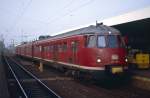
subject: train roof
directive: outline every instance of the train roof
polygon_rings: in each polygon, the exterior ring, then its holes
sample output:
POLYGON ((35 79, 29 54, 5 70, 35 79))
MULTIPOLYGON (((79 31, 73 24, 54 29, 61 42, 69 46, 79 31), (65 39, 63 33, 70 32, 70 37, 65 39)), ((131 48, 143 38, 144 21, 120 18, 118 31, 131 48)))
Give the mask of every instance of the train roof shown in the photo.
POLYGON ((112 27, 100 24, 96 25, 97 26, 93 25, 86 27, 75 30, 60 34, 53 36, 47 39, 36 41, 39 42, 44 42, 48 40, 50 40, 62 38, 71 36, 76 35, 84 35, 94 33, 101 34, 105 34, 111 32, 111 33, 120 34, 120 31, 112 27))
POLYGON ((41 43, 45 42, 49 40, 52 40, 62 38, 71 36, 76 35, 84 35, 94 33, 101 34, 105 34, 111 32, 111 33, 120 34, 119 30, 116 29, 112 27, 101 24, 100 24, 95 25, 97 26, 93 25, 86 27, 75 30, 60 34, 56 35, 46 39, 34 41, 35 45, 37 43, 41 43))
POLYGON ((110 32, 115 33, 120 33, 119 30, 115 29, 115 28, 104 25, 95 25, 97 26, 92 25, 87 27, 86 27, 71 31, 57 35, 52 37, 53 38, 60 38, 70 36, 77 35, 81 35, 82 33, 82 35, 90 33, 94 33, 103 34, 110 32))

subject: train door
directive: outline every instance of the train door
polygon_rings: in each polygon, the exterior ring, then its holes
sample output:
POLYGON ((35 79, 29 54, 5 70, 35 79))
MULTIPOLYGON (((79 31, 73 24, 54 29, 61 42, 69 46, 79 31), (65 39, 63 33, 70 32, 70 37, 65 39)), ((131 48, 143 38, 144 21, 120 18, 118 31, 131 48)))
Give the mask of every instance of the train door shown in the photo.
POLYGON ((40 55, 39 55, 42 59, 43 57, 43 46, 39 46, 40 51, 40 55))
POLYGON ((56 61, 58 60, 58 47, 59 46, 55 45, 53 47, 53 60, 56 61))
POLYGON ((72 54, 71 52, 72 56, 72 63, 77 64, 78 63, 77 59, 78 60, 77 56, 78 46, 78 42, 76 41, 72 41, 71 44, 71 50, 72 54))
POLYGON ((26 55, 26 45, 24 48, 24 55, 26 55))
POLYGON ((33 59, 34 56, 34 47, 32 43, 31 50, 31 55, 33 59))

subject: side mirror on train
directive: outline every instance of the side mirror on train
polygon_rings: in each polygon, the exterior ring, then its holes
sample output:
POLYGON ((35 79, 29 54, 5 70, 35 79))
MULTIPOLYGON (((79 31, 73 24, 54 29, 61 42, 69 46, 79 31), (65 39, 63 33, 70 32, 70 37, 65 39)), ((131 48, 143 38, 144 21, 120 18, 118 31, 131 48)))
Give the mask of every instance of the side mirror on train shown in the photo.
POLYGON ((123 36, 122 38, 126 46, 127 44, 128 46, 128 37, 127 36, 123 36))

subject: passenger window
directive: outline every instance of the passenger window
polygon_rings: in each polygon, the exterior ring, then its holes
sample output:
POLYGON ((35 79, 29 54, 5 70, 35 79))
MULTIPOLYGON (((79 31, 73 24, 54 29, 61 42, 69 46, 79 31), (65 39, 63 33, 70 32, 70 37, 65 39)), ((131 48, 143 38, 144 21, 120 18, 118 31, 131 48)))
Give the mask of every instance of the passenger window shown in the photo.
POLYGON ((65 52, 67 49, 67 45, 66 41, 63 45, 63 51, 65 52))
POLYGON ((87 47, 92 48, 90 47, 95 47, 96 45, 96 36, 92 35, 93 36, 89 36, 88 43, 87 47))
POLYGON ((74 41, 72 42, 71 43, 71 47, 72 51, 75 51, 73 52, 78 51, 78 42, 74 41))
POLYGON ((45 52, 47 52, 48 51, 48 47, 46 46, 45 48, 45 52))
POLYGON ((44 49, 44 52, 46 52, 46 47, 42 48, 44 49))
POLYGON ((52 49, 50 45, 49 48, 49 52, 52 52, 52 49))
POLYGON ((49 48, 50 47, 46 46, 46 52, 48 52, 49 48))
POLYGON ((54 49, 53 45, 50 45, 49 47, 49 51, 52 52, 53 52, 53 47, 54 49))
POLYGON ((62 52, 62 45, 60 43, 58 46, 58 51, 61 52, 62 52))

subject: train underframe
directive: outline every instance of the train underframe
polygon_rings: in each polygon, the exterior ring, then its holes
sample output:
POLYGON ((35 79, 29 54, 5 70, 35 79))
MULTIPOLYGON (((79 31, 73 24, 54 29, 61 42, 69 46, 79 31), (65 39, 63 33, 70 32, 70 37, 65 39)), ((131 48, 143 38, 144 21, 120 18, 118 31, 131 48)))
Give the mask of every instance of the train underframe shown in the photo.
POLYGON ((114 80, 117 81, 115 80, 120 81, 120 80, 123 81, 129 81, 131 76, 130 71, 128 69, 124 69, 123 66, 117 65, 106 65, 104 69, 105 70, 95 70, 81 69, 73 67, 69 67, 65 65, 55 62, 57 61, 52 62, 40 59, 28 57, 22 56, 18 56, 21 57, 34 61, 38 62, 42 62, 42 63, 47 65, 51 65, 51 67, 55 68, 63 72, 68 76, 69 76, 83 80, 102 81, 110 81, 114 80))

